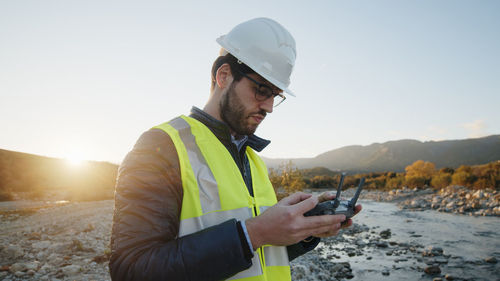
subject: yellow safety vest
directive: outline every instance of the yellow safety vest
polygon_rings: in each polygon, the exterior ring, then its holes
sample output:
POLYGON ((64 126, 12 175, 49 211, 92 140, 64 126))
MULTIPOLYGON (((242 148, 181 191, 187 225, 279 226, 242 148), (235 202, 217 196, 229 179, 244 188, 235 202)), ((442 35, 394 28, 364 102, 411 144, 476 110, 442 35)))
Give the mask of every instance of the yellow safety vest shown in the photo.
MULTIPOLYGON (((246 154, 250 164, 254 197, 250 195, 239 169, 227 149, 207 127, 196 119, 185 116, 181 116, 155 127, 164 131, 170 136, 178 153, 183 189, 183 198, 180 219, 179 237, 184 236, 221 223, 233 218, 242 221, 257 216, 266 209, 274 205, 277 200, 268 176, 266 165, 252 149, 247 146, 246 154)), ((252 260, 253 265, 248 269, 238 273, 228 280, 261 281, 259 280, 272 281, 291 280, 290 267, 286 247, 265 245, 256 251, 252 260)))

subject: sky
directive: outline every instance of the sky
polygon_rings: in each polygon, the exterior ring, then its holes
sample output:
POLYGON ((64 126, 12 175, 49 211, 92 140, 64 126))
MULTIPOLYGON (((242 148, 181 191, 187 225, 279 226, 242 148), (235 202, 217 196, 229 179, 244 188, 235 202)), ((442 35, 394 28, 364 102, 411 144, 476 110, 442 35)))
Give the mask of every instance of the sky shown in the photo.
POLYGON ((193 105, 202 108, 209 97, 210 69, 221 47, 214 40, 244 21, 258 17, 269 17, 279 22, 295 37, 297 57, 290 87, 298 97, 290 97, 266 117, 255 134, 273 141, 260 155, 273 158, 313 157, 330 150, 350 145, 364 145, 402 139, 416 139, 422 141, 472 138, 500 133, 500 1, 425 0, 361 1, 97 1, 52 1, 0 0, 0 148, 54 157, 104 161, 119 164, 143 132, 181 114, 188 114, 193 105))

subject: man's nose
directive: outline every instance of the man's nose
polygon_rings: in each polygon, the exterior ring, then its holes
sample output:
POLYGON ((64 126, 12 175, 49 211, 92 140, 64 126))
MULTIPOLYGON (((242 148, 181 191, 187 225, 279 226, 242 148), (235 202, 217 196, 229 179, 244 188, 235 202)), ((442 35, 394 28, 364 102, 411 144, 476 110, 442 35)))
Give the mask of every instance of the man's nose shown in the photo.
POLYGON ((273 109, 274 102, 274 98, 272 97, 260 102, 260 108, 264 110, 268 113, 272 113, 273 109))

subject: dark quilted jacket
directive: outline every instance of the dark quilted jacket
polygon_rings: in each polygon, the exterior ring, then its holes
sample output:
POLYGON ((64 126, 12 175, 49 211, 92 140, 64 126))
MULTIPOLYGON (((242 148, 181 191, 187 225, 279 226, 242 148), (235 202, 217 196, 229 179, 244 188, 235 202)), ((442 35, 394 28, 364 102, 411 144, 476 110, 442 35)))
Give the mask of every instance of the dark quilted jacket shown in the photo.
MULTIPOLYGON (((112 280, 222 280, 250 267, 252 255, 235 219, 230 220, 201 231, 179 238, 178 234, 180 213, 182 202, 182 189, 177 152, 169 136, 161 130, 153 129, 144 133, 137 142, 131 152, 129 152, 120 166, 115 190, 115 207, 111 240, 111 259, 109 265, 112 280)), ((206 124, 228 149, 238 165, 247 185, 251 186, 248 162, 243 153, 238 153, 235 145, 231 143, 229 131, 226 125, 214 119, 197 108, 193 108, 191 116, 206 124)), ((320 242, 318 238, 309 243, 303 242, 287 247, 290 260, 312 249, 320 242)), ((262 150, 269 142, 252 135, 246 143, 258 151, 262 150)))

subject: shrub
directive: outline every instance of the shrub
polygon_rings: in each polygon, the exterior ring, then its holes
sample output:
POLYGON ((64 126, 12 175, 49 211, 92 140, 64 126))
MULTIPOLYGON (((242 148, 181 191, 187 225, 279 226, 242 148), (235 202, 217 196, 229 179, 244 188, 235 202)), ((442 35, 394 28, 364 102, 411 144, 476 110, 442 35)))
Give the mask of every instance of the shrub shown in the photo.
POLYGON ((414 176, 406 176, 405 178, 405 182, 408 187, 413 187, 411 188, 418 187, 423 187, 424 186, 426 182, 426 178, 422 177, 414 176))
POLYGON ((385 188, 392 189, 398 188, 402 186, 403 186, 404 182, 405 181, 404 176, 398 176, 388 179, 385 186, 387 187, 385 188))
POLYGON ((467 186, 471 186, 474 181, 474 176, 470 173, 464 170, 460 171, 457 170, 453 175, 452 178, 452 184, 456 185, 467 186))
POLYGON ((435 188, 443 188, 449 186, 452 180, 452 175, 449 173, 440 173, 433 176, 431 182, 431 186, 435 188))

